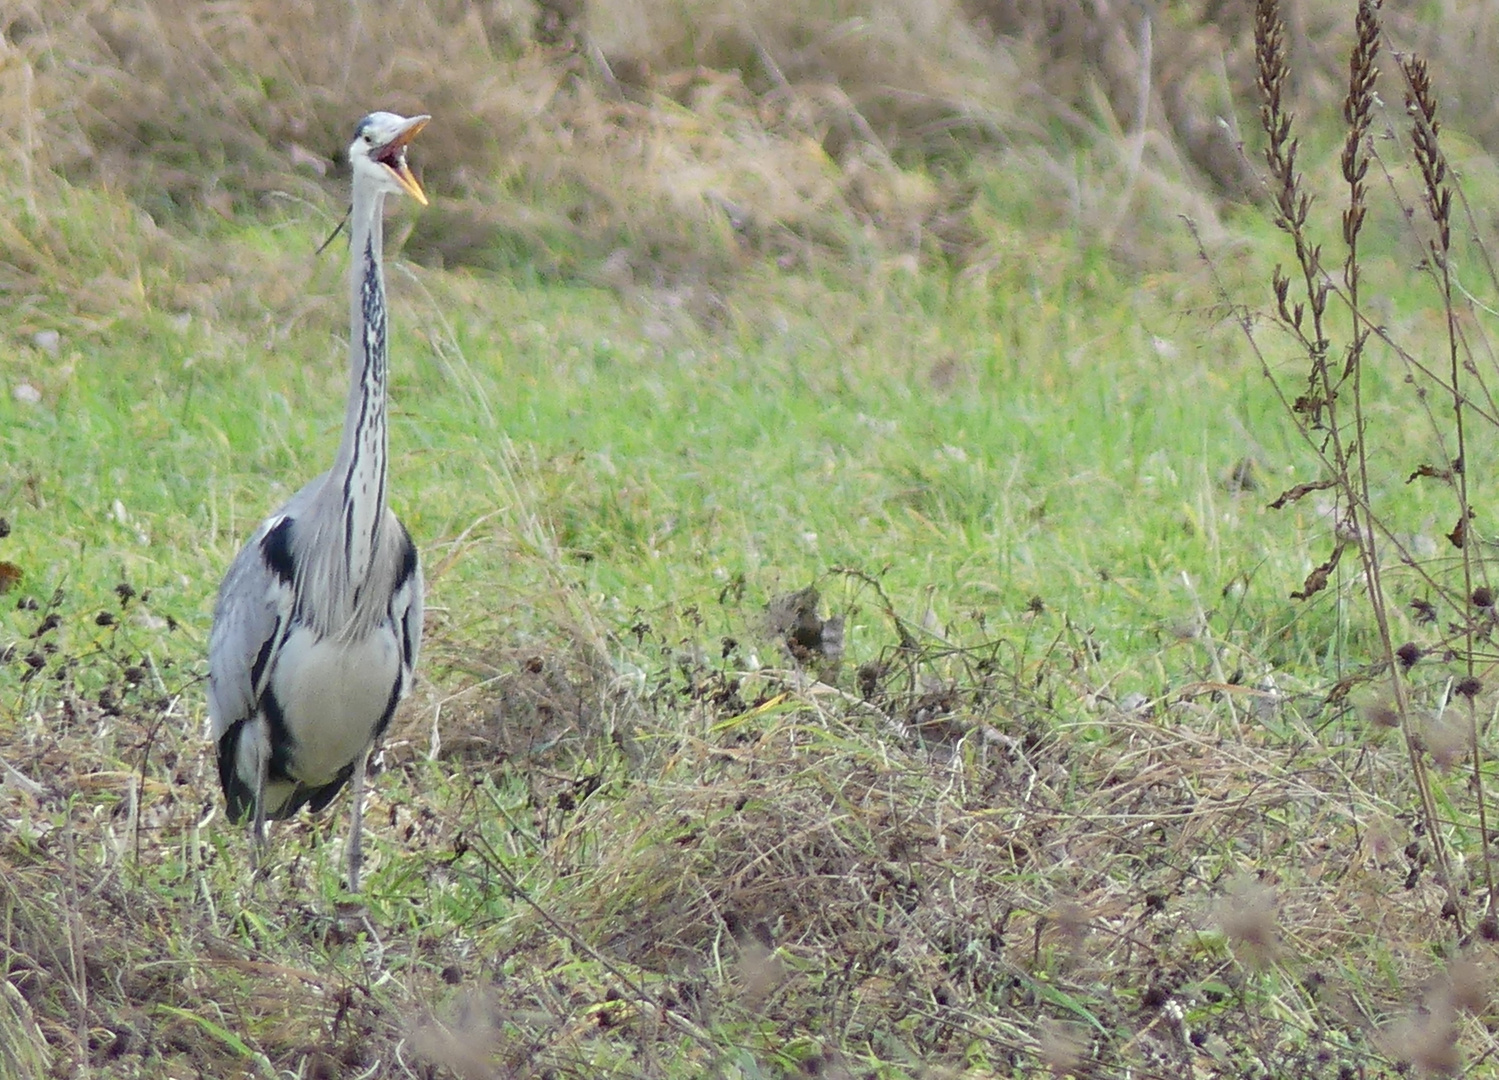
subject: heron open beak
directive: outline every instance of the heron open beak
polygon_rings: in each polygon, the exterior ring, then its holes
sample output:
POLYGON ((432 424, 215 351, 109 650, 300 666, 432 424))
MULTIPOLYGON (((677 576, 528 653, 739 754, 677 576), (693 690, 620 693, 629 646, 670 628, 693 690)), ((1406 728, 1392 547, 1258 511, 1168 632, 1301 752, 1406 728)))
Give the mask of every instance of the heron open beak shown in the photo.
POLYGON ((430 115, 420 115, 408 119, 405 125, 374 157, 391 172, 402 188, 425 207, 429 202, 421 186, 406 163, 406 147, 430 120, 430 115))

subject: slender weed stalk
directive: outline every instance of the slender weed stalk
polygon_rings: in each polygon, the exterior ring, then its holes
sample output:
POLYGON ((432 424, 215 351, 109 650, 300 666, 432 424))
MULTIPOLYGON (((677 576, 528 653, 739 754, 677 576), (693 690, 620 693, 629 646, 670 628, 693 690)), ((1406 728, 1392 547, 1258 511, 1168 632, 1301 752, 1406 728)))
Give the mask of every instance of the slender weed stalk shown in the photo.
MULTIPOLYGON (((1327 588, 1345 553, 1357 555, 1364 596, 1377 634, 1377 655, 1358 678, 1385 684, 1403 735, 1431 858, 1447 897, 1442 911, 1461 929, 1465 920, 1448 850, 1451 823, 1440 817, 1429 762, 1426 725, 1410 669, 1429 651, 1398 638, 1396 589, 1388 579, 1392 568, 1408 568, 1438 596, 1458 610, 1438 649, 1461 663, 1464 675, 1449 686, 1465 704, 1474 793, 1490 912, 1495 903, 1476 701, 1483 687, 1478 671, 1494 601, 1490 589, 1477 587, 1476 526, 1469 491, 1470 400, 1463 387, 1476 376, 1461 330, 1453 265, 1451 220, 1456 185, 1440 144, 1436 94, 1427 65, 1417 57, 1397 56, 1412 127, 1410 157, 1421 180, 1421 201, 1433 229, 1423 240, 1423 259, 1445 317, 1444 363, 1429 364, 1418 349, 1402 349, 1368 311, 1361 244, 1370 209, 1369 169, 1377 159, 1371 134, 1379 101, 1376 90, 1383 39, 1378 0, 1359 0, 1343 111, 1344 135, 1340 167, 1347 198, 1341 217, 1342 273, 1330 273, 1311 231, 1311 197, 1300 165, 1287 92, 1290 70, 1285 31, 1277 0, 1259 0, 1255 26, 1257 73, 1275 224, 1291 239, 1295 270, 1289 275, 1278 265, 1272 275, 1273 321, 1288 334, 1306 363, 1299 391, 1290 391, 1259 350, 1251 317, 1240 321, 1297 430, 1321 460, 1322 476, 1290 487, 1271 506, 1286 507, 1317 491, 1333 498, 1331 552, 1292 596, 1305 600, 1327 588), (1458 520, 1446 539, 1461 555, 1461 590, 1446 582, 1441 560, 1417 558, 1385 495, 1392 477, 1406 474, 1397 459, 1402 448, 1372 437, 1367 366, 1377 358, 1370 345, 1376 338, 1405 369, 1403 374, 1447 462, 1416 467, 1406 482, 1432 478, 1454 491, 1458 520), (1451 397, 1450 419, 1428 399, 1433 386, 1451 397), (1346 316, 1346 339, 1334 344, 1334 315, 1346 316)), ((1413 604, 1417 619, 1436 624, 1435 606, 1418 598, 1413 604)))
POLYGON ((1444 473, 1455 493, 1458 505, 1457 522, 1447 539, 1460 551, 1464 598, 1471 609, 1460 624, 1464 647, 1460 651, 1466 673, 1455 688, 1464 702, 1473 759, 1473 781, 1484 851, 1483 863, 1491 915, 1495 910, 1494 880, 1481 761, 1476 700, 1483 686, 1476 669, 1482 611, 1493 607, 1492 592, 1485 586, 1481 591, 1475 588, 1474 539, 1469 528, 1475 517, 1469 501, 1467 430, 1464 357, 1454 296, 1451 217, 1454 190, 1451 175, 1440 144, 1437 99, 1426 62, 1416 56, 1399 57, 1399 67, 1405 83, 1405 105, 1412 124, 1412 153, 1422 178, 1422 200, 1436 232, 1428 241, 1430 263, 1444 307, 1455 453, 1444 473))

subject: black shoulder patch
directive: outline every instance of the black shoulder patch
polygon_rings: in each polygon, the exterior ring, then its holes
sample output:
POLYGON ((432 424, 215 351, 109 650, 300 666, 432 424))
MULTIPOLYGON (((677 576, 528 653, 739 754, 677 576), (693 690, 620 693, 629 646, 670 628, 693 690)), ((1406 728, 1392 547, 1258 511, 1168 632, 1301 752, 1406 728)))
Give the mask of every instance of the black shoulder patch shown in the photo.
MULTIPOLYGON (((260 700, 260 710, 267 722, 270 754, 267 770, 267 779, 279 781, 292 781, 296 779, 290 772, 294 750, 293 741, 286 723, 284 711, 273 691, 268 687, 260 700)), ((267 818, 278 820, 290 815, 284 808, 267 807, 267 818)))
POLYGON ((261 553, 267 565, 280 579, 283 583, 289 585, 293 583, 295 567, 291 546, 291 535, 294 522, 290 517, 281 519, 266 535, 260 543, 261 553))
POLYGON ((251 674, 251 684, 252 690, 258 690, 261 686, 266 666, 280 636, 281 628, 281 621, 279 617, 274 625, 271 633, 262 644, 252 665, 251 674))
POLYGON ((254 788, 238 774, 237 767, 238 744, 245 725, 245 720, 239 720, 230 726, 219 739, 217 762, 229 820, 237 824, 245 821, 253 810, 255 797, 254 788))
POLYGON ((395 582, 395 588, 399 589, 412 579, 416 574, 419 563, 418 551, 407 530, 401 525, 401 536, 403 543, 403 549, 401 553, 401 564, 395 582))

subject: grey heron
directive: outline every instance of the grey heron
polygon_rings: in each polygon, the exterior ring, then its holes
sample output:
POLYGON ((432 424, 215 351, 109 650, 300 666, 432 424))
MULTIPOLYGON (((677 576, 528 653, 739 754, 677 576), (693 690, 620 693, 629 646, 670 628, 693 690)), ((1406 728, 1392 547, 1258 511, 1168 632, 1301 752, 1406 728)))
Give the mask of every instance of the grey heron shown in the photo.
POLYGON ((430 119, 375 112, 359 121, 348 154, 352 172, 349 388, 342 440, 332 469, 308 483, 260 525, 230 565, 218 592, 209 644, 208 707, 228 816, 237 823, 251 817, 257 860, 265 845, 265 820, 289 818, 306 805, 320 812, 352 778, 352 813, 347 845, 349 889, 359 891, 363 794, 368 756, 411 683, 422 631, 423 587, 417 548, 387 503, 387 313, 382 266, 383 208, 386 195, 406 193, 425 205, 428 199, 406 163, 406 146, 430 119))

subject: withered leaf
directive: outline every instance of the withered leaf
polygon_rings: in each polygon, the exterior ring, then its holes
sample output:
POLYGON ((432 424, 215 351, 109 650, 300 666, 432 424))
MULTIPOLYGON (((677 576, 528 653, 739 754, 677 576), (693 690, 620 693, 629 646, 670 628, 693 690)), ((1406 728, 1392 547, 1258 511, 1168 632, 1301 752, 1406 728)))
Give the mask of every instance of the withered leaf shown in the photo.
POLYGON ((0 561, 0 594, 4 593, 21 581, 24 575, 20 567, 9 561, 0 561))
POLYGON ((1473 518, 1474 514, 1470 510, 1465 516, 1460 517, 1452 532, 1448 533, 1447 537, 1454 547, 1461 549, 1465 548, 1467 522, 1473 518))
POLYGON ((1287 490, 1278 498, 1268 506, 1272 509, 1280 509, 1289 504, 1297 501, 1311 493, 1332 488, 1337 483, 1333 478, 1314 482, 1298 484, 1287 490))
POLYGON ((1435 624, 1437 617, 1437 611, 1435 605, 1427 599, 1421 598, 1414 598, 1409 605, 1417 624, 1435 624))
POLYGON ((1347 543, 1339 543, 1327 561, 1312 570, 1306 578, 1301 590, 1292 592, 1289 596, 1293 599, 1307 599, 1326 588, 1330 574, 1337 567, 1347 543))
POLYGON ((1415 471, 1411 473, 1407 480, 1408 485, 1419 478, 1428 478, 1437 479, 1450 484, 1454 478, 1451 469, 1439 469, 1429 464, 1422 464, 1415 471))
POLYGON ((1322 564, 1313 570, 1307 577, 1300 591, 1294 591, 1289 595, 1294 599, 1306 599, 1326 588, 1330 570, 1329 564, 1322 564))

